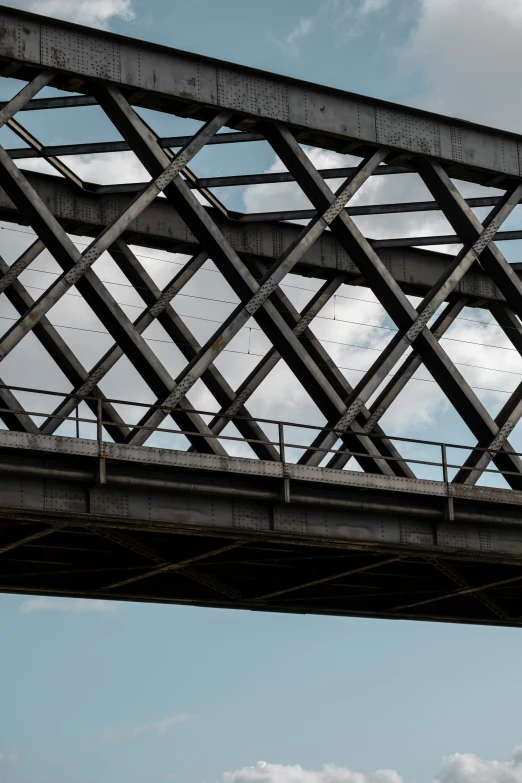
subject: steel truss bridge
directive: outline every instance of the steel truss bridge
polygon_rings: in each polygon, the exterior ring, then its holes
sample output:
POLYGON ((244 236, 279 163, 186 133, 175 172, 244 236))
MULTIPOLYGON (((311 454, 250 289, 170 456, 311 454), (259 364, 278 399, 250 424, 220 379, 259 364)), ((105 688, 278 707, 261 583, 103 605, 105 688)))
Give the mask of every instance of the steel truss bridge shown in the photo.
POLYGON ((522 284, 519 265, 508 263, 495 241, 522 238, 522 232, 502 229, 522 197, 522 136, 5 8, 0 6, 0 76, 22 82, 14 97, 0 107, 0 118, 25 144, 15 149, 0 148, 0 220, 31 227, 36 241, 10 266, 0 257, 0 291, 19 315, 0 339, 0 362, 31 332, 70 383, 69 392, 45 392, 46 411, 24 408, 19 398, 31 390, 0 384, 0 591, 282 611, 511 625, 522 625, 522 461, 507 439, 522 416, 522 382, 493 419, 439 342, 464 307, 487 309, 515 349, 522 354, 522 284), (430 461, 433 479, 416 477, 419 461, 404 456, 405 439, 387 437, 378 423, 420 366, 426 368, 477 440, 458 460, 448 458, 447 444, 433 444, 438 456, 430 461), (343 284, 370 288, 398 330, 354 388, 313 333, 313 321, 343 284), (203 346, 177 312, 176 298, 209 257, 240 302, 203 346), (304 439, 294 439, 297 425, 252 417, 248 401, 280 361, 285 362, 323 415, 326 426, 299 425, 304 439), (113 124, 118 141, 45 146, 24 126, 25 112, 66 110, 93 105, 113 124), (86 369, 48 317, 50 311, 73 288, 80 294, 115 342, 95 366, 86 369), (206 145, 254 145, 265 140, 285 166, 283 172, 198 178, 189 165, 206 145), (303 210, 243 214, 226 208, 214 191, 224 187, 290 182, 300 187, 312 207, 303 210), (452 235, 373 240, 365 237, 354 220, 360 215, 442 212, 452 228, 452 235), (73 155, 132 151, 148 173, 148 182, 110 185, 84 182, 67 163, 73 155), (233 390, 216 365, 217 358, 252 318, 273 346, 238 388, 233 390), (350 201, 371 177, 416 174, 431 193, 431 201, 351 206, 350 201), (103 379, 125 356, 153 393, 154 406, 110 398, 102 392, 103 379), (106 251, 146 304, 141 314, 132 322, 92 267, 106 251), (186 254, 187 262, 161 290, 130 246, 186 254), (23 283, 23 273, 46 248, 62 271, 36 301, 23 283), (187 362, 174 378, 142 335, 156 319, 187 362), (141 117, 142 108, 199 122, 193 136, 161 138, 141 117), (280 287, 290 273, 319 279, 322 285, 300 312, 280 287), (354 167, 317 170, 301 145, 348 154, 361 161, 354 167), (146 445, 158 428, 184 434, 190 446, 182 451, 146 445), (186 394, 201 380, 217 402, 210 418, 191 404, 186 394), (464 199, 454 180, 496 188, 499 195, 464 199), (24 169, 24 159, 44 159, 56 172, 50 175, 24 169), (251 458, 232 456, 229 446, 238 439, 251 448, 251 458), (454 243, 462 247, 455 256, 421 248, 454 243), (121 414, 121 403, 140 408, 131 424, 121 414), (93 237, 87 248, 80 250, 73 236, 93 237), (491 210, 482 223, 473 208, 490 206, 491 210), (501 473, 507 488, 487 485, 501 473), (64 421, 78 428, 73 436, 63 434, 64 421), (354 455, 360 470, 345 467, 354 455), (236 435, 223 434, 232 420, 236 435), (328 183, 344 180, 335 193, 328 183), (90 415, 78 414, 80 401, 90 415))

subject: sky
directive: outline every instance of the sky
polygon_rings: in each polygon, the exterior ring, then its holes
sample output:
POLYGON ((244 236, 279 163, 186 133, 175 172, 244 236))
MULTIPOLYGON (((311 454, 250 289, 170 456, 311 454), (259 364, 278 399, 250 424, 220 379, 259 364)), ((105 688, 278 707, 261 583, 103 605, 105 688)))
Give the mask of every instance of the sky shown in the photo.
MULTIPOLYGON (((0 622, 2 626, 0 712, 0 783, 153 783, 172 780, 182 783, 522 783, 522 708, 520 670, 522 639, 518 630, 339 618, 325 618, 51 598, 0 596, 0 622)), ((9 5, 344 89, 520 132, 522 104, 514 98, 522 73, 522 4, 517 0, 265 0, 77 0, 33 0, 9 5)), ((483 311, 465 310, 442 343, 490 412, 495 415, 522 376, 522 360, 483 311)), ((313 325, 316 333, 353 384, 392 335, 393 324, 368 289, 344 287, 313 325)), ((472 436, 423 368, 382 420, 387 432, 471 444, 472 436)), ((238 302, 209 261, 175 303, 186 322, 202 343, 238 302)), ((96 107, 68 111, 66 124, 60 112, 27 113, 23 123, 46 144, 118 139, 118 134, 96 107)), ((88 369, 112 342, 88 307, 72 292, 48 315, 88 369)), ((322 424, 320 413, 283 364, 248 403, 252 414, 322 424)), ((66 381, 29 334, 2 363, 3 382, 67 391, 66 381)), ((282 170, 266 143, 203 150, 192 166, 199 176, 282 170)), ((218 194, 230 208, 246 211, 307 207, 306 200, 292 184, 226 189, 218 194)), ((360 227, 372 237, 411 236, 452 233, 437 213, 358 219, 360 227)), ((145 171, 131 154, 65 159, 85 181, 145 181, 145 171)), ((269 345, 251 322, 217 362, 232 386, 240 384, 269 345)), ((375 177, 357 195, 357 203, 417 200, 430 197, 415 176, 375 177)), ((129 363, 122 360, 101 385, 110 396, 153 402, 151 393, 129 363)), ((111 260, 103 256, 94 268, 133 319, 143 303, 111 260)), ((134 249, 156 282, 164 286, 186 259, 143 248, 134 249)), ((10 264, 33 241, 28 228, 0 224, 1 255, 10 264)), ((58 272, 55 262, 45 252, 20 278, 36 298, 58 272)), ((144 335, 174 378, 184 364, 156 323, 144 335)), ((142 115, 162 136, 194 132, 195 122, 143 111, 142 115)), ((301 308, 321 282, 290 275, 284 292, 301 308)), ((349 158, 320 150, 306 150, 317 168, 349 165, 349 158)), ((197 408, 215 410, 215 401, 200 383, 188 395, 197 408)), ((518 241, 499 245, 510 261, 522 260, 518 241)), ((179 447, 182 439, 159 433, 148 442, 179 447)), ((0 317, 9 325, 16 313, 2 295, 0 317)), ((7 129, 0 130, 0 144, 20 147, 20 141, 7 129)), ((20 84, 3 79, 1 99, 13 95, 20 84)), ((466 196, 496 192, 456 183, 466 196)), ((21 401, 35 405, 49 402, 41 395, 20 395, 21 401)), ((517 427, 510 441, 522 451, 522 434, 517 427)), ((506 227, 522 227, 518 207, 506 227)), ((126 420, 139 418, 136 407, 125 407, 126 420)), ((428 450, 417 447, 408 453, 427 456, 428 450)))

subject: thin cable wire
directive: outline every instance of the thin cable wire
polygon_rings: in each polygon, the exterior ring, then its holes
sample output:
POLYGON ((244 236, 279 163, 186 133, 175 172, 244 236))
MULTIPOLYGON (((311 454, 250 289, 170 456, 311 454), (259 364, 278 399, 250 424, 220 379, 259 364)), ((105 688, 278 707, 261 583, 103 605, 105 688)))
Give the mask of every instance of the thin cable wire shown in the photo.
MULTIPOLYGON (((456 316, 451 320, 460 320, 498 328, 513 329, 522 333, 522 328, 508 326, 502 327, 495 323, 478 319, 472 319, 461 316, 456 316)), ((136 257, 153 261, 181 266, 185 266, 187 262, 180 262, 173 260, 143 255, 135 252, 136 257)), ((336 293, 335 297, 362 302, 382 307, 380 302, 342 294, 336 293)), ((279 286, 296 290, 300 290, 312 293, 317 293, 317 289, 313 289, 306 287, 293 285, 288 283, 281 283, 279 286)), ((101 280, 104 284, 111 285, 117 285, 131 288, 135 290, 149 290, 145 287, 134 286, 130 284, 113 281, 105 281, 101 280)), ((37 238, 34 233, 23 231, 9 227, 4 226, 0 226, 0 230, 5 230, 23 234, 37 238)), ((221 272, 218 269, 202 268, 198 271, 205 273, 219 274, 222 278, 221 272)), ((34 271, 59 276, 60 273, 52 272, 48 270, 32 269, 29 267, 26 271, 34 271)), ((232 302, 228 300, 217 300, 209 299, 209 301, 213 301, 237 305, 239 302, 232 302)), ((75 241, 77 245, 88 247, 87 243, 75 241)), ((328 320, 343 320, 338 318, 331 318, 328 320)), ((473 344, 489 346, 481 343, 471 343, 473 344)), ((190 296, 186 294, 178 294, 178 296, 190 296)), ((205 298, 192 295, 192 298, 205 298)), ((348 323, 355 323, 357 322, 345 321, 348 323)), ((326 316, 319 316, 326 319, 326 316)))
MULTIPOLYGON (((56 329, 66 329, 109 336, 112 337, 109 332, 103 330, 99 330, 60 324, 51 324, 56 329)), ((232 353, 247 356, 251 356, 260 358, 264 358, 266 354, 229 349, 223 349, 223 353, 232 353)), ((514 390, 508 390, 477 386, 470 386, 471 389, 511 395, 514 390)), ((142 338, 147 342, 153 342, 166 344, 171 346, 190 345, 187 343, 176 343, 171 340, 164 340, 157 338, 146 338, 142 338)), ((478 366, 454 362, 460 366, 476 367, 478 369, 502 372, 508 372, 511 374, 522 375, 522 373, 518 373, 491 368, 487 368, 478 366)), ((369 369, 354 368, 337 365, 337 369, 365 374, 369 369)), ((436 380, 412 377, 408 380, 432 383, 436 384, 436 380)), ((12 318, 5 316, 0 316, 1 320, 17 321, 18 319, 12 318)), ((212 320, 196 316, 183 316, 207 321, 212 320)), ((384 376, 390 378, 395 377, 399 373, 391 373, 384 376)), ((323 363, 318 363, 317 367, 330 367, 330 365, 323 363)), ((361 346, 351 346, 371 350, 380 350, 361 346)), ((212 321, 216 323, 220 322, 212 321)))
MULTIPOLYGON (((317 319, 325 320, 338 321, 368 328, 379 329, 388 331, 397 332, 397 328, 362 322, 358 322, 345 319, 322 316, 316 316, 317 319)), ((507 346, 499 346, 488 343, 483 343, 444 336, 440 340, 447 340, 460 343, 501 350, 506 350, 518 353, 517 349, 507 346)), ((522 376, 522 373, 479 365, 474 365, 462 362, 454 362, 456 365, 493 372, 522 376)), ((321 338, 322 342, 364 350, 369 350, 381 352, 385 346, 378 347, 366 346, 321 338)), ((220 300, 216 298, 185 294, 180 293, 178 296, 183 296, 187 298, 198 299, 237 306, 238 302, 234 302, 229 300, 220 300)), ((93 333, 111 335, 106 331, 98 330, 59 324, 54 327, 93 333)), ((220 324, 222 321, 215 319, 206 318, 199 316, 177 313, 182 317, 207 322, 220 324)), ((100 280, 107 285, 118 285, 136 290, 138 288, 129 284, 100 280)), ((157 338, 143 338, 149 341, 173 345, 177 344, 172 341, 161 340, 157 338)), ((53 275, 57 277, 60 273, 37 269, 27 269, 26 271, 34 271, 53 275)), ((481 321, 474 319, 460 319, 462 320, 471 321, 500 328, 497 324, 481 321)), ((262 357, 264 354, 255 354, 250 351, 246 352, 229 350, 226 352, 230 352, 262 357)), ((142 305, 118 302, 121 306, 125 306, 140 309, 144 309, 142 305)), ((487 389, 483 387, 470 387, 473 388, 502 393, 512 393, 505 390, 495 389, 487 389)), ((33 234, 1 226, 2 230, 9 230, 33 236, 33 234)), ((365 372, 368 370, 361 370, 357 368, 348 368, 338 367, 342 369, 355 372, 365 372)), ((30 285, 24 286, 34 290, 45 291, 48 289, 30 285)), ((356 301, 364 301, 373 304, 380 304, 369 300, 364 300, 353 297, 341 297, 353 299, 356 301)), ((80 295, 69 291, 66 295, 84 298, 80 295)), ((247 327, 251 330, 262 332, 263 330, 258 327, 247 327)), ((18 319, 0 316, 4 320, 18 321, 18 319)), ((139 256, 143 258, 149 258, 153 260, 163 261, 165 259, 157 259, 153 257, 139 256)), ((168 263, 174 263, 184 266, 185 264, 181 262, 165 261, 168 263)), ((435 381, 428 379, 421 379, 415 378, 412 380, 424 380, 435 383, 435 381)), ((314 289, 303 288, 303 290, 314 292, 314 289)), ((141 290, 150 290, 145 287, 140 287, 141 290)), ((202 270, 209 271, 220 273, 216 270, 202 270)), ((178 347, 182 343, 177 343, 178 347)), ((393 377, 392 374, 387 377, 393 377)))
MULTIPOLYGON (((336 321, 364 327, 389 331, 396 333, 399 329, 375 324, 371 324, 343 319, 317 315, 315 319, 336 321)), ((499 346, 489 343, 484 343, 444 336, 439 339, 493 349, 504 350, 519 353, 515 348, 508 346, 499 346)), ((332 340, 325 338, 316 338, 323 342, 348 347, 381 352, 386 346, 373 347, 332 340)), ((238 302, 234 302, 195 295, 186 295, 179 293, 177 296, 221 303, 231 304, 237 306, 238 302)), ((186 314, 177 313, 179 316, 212 323, 221 324, 222 320, 186 314)), ((143 305, 132 304, 118 301, 118 305, 143 310, 143 305)), ((462 366, 474 366, 479 369, 503 372, 510 372, 503 370, 479 366, 462 364, 462 366)), ((35 285, 26 284, 24 288, 40 291, 49 290, 35 285)), ((71 296, 83 299, 82 295, 69 291, 63 296, 71 296)), ((254 331, 264 333, 261 328, 253 326, 248 328, 254 331)), ((311 339, 303 335, 301 339, 311 339)))

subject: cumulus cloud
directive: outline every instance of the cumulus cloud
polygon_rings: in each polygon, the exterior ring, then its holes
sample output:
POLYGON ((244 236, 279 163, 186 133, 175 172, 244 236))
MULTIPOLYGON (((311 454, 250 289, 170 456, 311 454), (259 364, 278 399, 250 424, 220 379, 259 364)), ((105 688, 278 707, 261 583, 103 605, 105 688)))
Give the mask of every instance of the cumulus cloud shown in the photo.
POLYGON ((20 760, 20 755, 13 753, 6 753, 0 750, 0 765, 13 765, 18 764, 20 760))
POLYGON ((29 10, 43 15, 65 19, 77 23, 102 28, 107 28, 113 19, 119 19, 130 22, 134 17, 134 13, 131 0, 77 0, 73 3, 65 3, 61 0, 34 0, 29 5, 29 10))
POLYGON ((370 775, 366 775, 330 764, 326 765, 320 770, 307 770, 299 765, 291 765, 273 764, 261 761, 253 766, 243 768, 233 772, 227 772, 222 777, 220 783, 403 783, 403 779, 397 772, 390 770, 380 770, 370 775))
POLYGON ((449 114, 520 132, 522 117, 522 107, 519 102, 513 100, 512 85, 519 81, 522 70, 522 52, 519 43, 522 32, 522 4, 517 0, 420 0, 419 11, 407 54, 425 74, 426 85, 417 101, 427 108, 449 114))
MULTIPOLYGON (((351 383, 355 385, 377 357, 378 353, 393 336, 393 325, 384 309, 368 289, 343 286, 312 324, 312 329, 351 383)), ((411 381, 391 408, 386 420, 392 432, 403 434, 427 427, 449 408, 447 400, 435 383, 411 381), (414 404, 420 392, 423 396, 423 406, 414 404)), ((450 232, 447 221, 438 213, 425 213, 419 220, 419 213, 356 218, 356 222, 365 235, 374 238, 437 234, 450 232)), ((279 389, 282 398, 276 402, 284 411, 277 415, 295 420, 317 421, 318 417, 315 407, 306 393, 294 382, 291 374, 281 367, 253 397, 253 404, 259 403, 266 409, 257 411, 257 415, 269 417, 272 403, 267 387, 279 389)), ((429 194, 417 175, 401 175, 392 177, 374 177, 368 181, 352 200, 353 205, 429 199, 429 194)), ((282 209, 310 209, 310 204, 296 183, 254 185, 247 187, 243 194, 246 212, 258 212, 282 209)), ((351 166, 358 162, 355 158, 315 148, 307 148, 306 152, 316 169, 322 169, 351 166)), ((299 310, 306 303, 291 289, 284 290, 299 310)), ((285 169, 280 160, 276 157, 266 171, 271 173, 285 169)), ((341 179, 327 181, 333 191, 341 184, 341 179)), ((303 287, 303 281, 297 278, 285 281, 303 287)), ((415 375, 430 380, 430 376, 422 369, 415 375)), ((256 336, 256 345, 261 344, 256 336)))
POLYGON ((304 40, 308 37, 313 30, 314 23, 321 14, 321 8, 316 15, 311 17, 301 17, 295 26, 285 37, 281 39, 270 34, 269 39, 271 40, 285 51, 290 53, 296 58, 300 52, 300 46, 304 40))
POLYGON ((136 724, 127 729, 110 728, 102 733, 101 738, 106 741, 136 740, 146 736, 161 736, 170 731, 173 727, 188 722, 196 716, 186 713, 180 713, 147 723, 136 724))
POLYGON ((367 14, 381 11, 388 7, 391 4, 392 0, 363 0, 363 1, 360 7, 360 13, 367 14))
MULTIPOLYGON (((298 765, 273 764, 261 761, 254 765, 223 774, 219 783, 409 783, 399 772, 392 770, 379 770, 370 774, 364 774, 331 764, 325 765, 321 770, 308 770, 298 765)), ((516 748, 509 761, 488 761, 470 753, 455 753, 444 758, 441 763, 440 771, 430 783, 522 783, 522 756, 520 748, 516 748)))
POLYGON ((19 607, 20 612, 26 614, 37 612, 55 611, 70 614, 77 615, 91 613, 113 613, 118 610, 118 606, 115 602, 99 599, 84 599, 53 597, 47 597, 43 596, 24 600, 19 607))

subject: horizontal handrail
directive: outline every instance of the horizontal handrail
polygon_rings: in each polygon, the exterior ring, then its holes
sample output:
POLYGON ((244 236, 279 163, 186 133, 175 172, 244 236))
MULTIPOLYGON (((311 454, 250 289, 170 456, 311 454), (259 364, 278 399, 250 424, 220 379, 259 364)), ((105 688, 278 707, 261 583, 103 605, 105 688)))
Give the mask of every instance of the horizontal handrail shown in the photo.
MULTIPOLYGON (((439 447, 493 453, 498 453, 499 449, 424 439, 410 438, 403 436, 375 433, 368 433, 354 429, 347 430, 345 433, 337 427, 331 427, 321 424, 317 425, 262 417, 245 416, 240 414, 229 414, 225 412, 202 410, 191 408, 190 413, 228 419, 232 422, 238 420, 292 427, 316 431, 338 433, 340 438, 345 434, 354 434, 372 439, 376 439, 439 447)), ((84 395, 76 393, 61 392, 13 385, 0 384, 0 389, 53 396, 68 399, 76 399, 80 402, 92 401, 113 404, 162 410, 168 412, 179 411, 188 412, 177 405, 171 406, 159 403, 140 402, 95 395, 84 395)), ((29 414, 58 419, 71 417, 62 417, 52 412, 42 412, 29 414)), ((522 457, 522 452, 510 451, 501 449, 503 454, 522 457)), ((125 424, 121 426, 130 426, 137 429, 139 424, 125 424)), ((17 413, 28 414, 27 410, 20 409, 17 413)), ((15 412, 14 409, 6 408, 5 412, 15 412)), ((107 426, 114 426, 114 422, 106 422, 107 426)), ((201 437, 201 432, 191 433, 201 437)), ((312 446, 300 447, 312 450, 312 446)), ((217 438, 226 437, 217 434, 217 438)), ((247 440, 241 437, 237 440, 247 440)), ((407 461, 403 457, 400 461, 407 461)))

